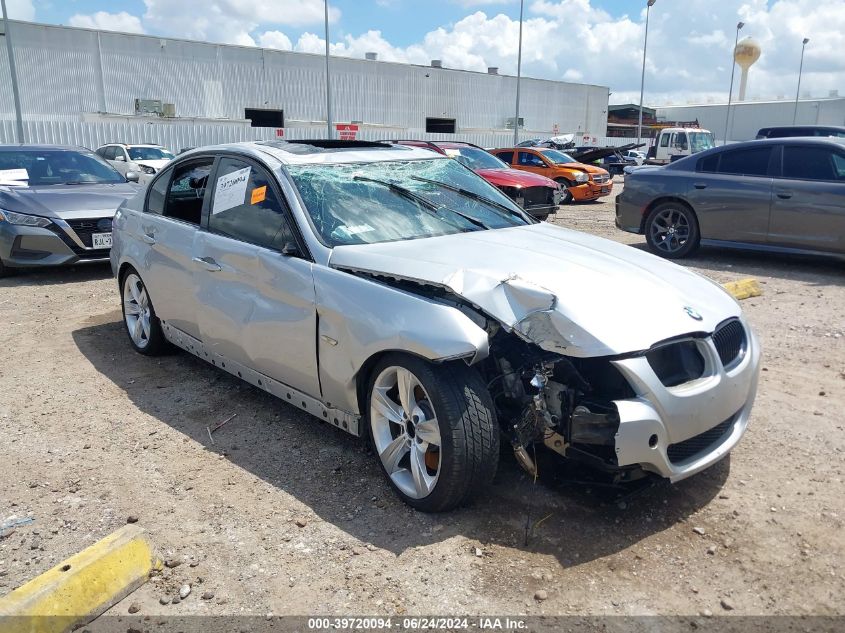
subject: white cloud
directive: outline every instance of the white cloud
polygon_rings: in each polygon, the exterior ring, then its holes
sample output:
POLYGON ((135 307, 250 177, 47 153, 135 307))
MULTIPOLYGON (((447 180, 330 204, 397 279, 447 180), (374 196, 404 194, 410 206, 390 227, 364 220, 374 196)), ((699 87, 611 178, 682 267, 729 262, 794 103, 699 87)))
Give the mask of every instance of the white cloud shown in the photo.
POLYGON ((292 43, 287 35, 279 31, 266 31, 259 36, 258 42, 260 46, 267 48, 271 48, 283 50, 292 50, 292 43))
POLYGON ((139 18, 126 12, 110 13, 104 11, 100 11, 93 14, 76 14, 70 17, 69 22, 70 26, 102 30, 132 33, 144 33, 143 27, 139 18))
POLYGON ((32 0, 6 0, 8 16, 10 19, 14 19, 26 21, 33 21, 35 18, 35 9, 32 0))
MULTIPOLYGON (((143 0, 146 7, 143 21, 148 30, 160 34, 209 41, 245 45, 256 45, 252 35, 258 28, 279 25, 298 27, 324 23, 324 4, 322 0, 215 0, 143 0)), ((340 19, 340 10, 330 7, 330 23, 340 19)))

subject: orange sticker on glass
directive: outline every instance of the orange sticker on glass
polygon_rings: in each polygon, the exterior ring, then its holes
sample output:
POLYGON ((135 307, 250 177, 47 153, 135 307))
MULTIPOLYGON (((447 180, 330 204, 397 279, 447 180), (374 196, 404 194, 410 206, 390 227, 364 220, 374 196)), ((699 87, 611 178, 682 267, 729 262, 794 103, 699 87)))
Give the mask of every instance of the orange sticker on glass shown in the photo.
POLYGON ((267 187, 265 186, 254 188, 251 194, 251 204, 254 205, 264 201, 266 198, 266 193, 267 187))

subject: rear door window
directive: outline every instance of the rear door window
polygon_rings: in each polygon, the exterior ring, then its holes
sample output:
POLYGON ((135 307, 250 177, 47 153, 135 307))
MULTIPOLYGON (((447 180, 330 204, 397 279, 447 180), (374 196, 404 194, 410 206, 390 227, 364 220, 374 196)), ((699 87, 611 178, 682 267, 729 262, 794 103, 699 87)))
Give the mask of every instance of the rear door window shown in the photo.
POLYGON ((785 145, 783 156, 783 176, 786 178, 808 180, 816 180, 829 181, 842 179, 841 172, 845 160, 835 152, 826 147, 796 146, 785 145))
POLYGON ((498 158, 506 163, 510 166, 513 162, 513 158, 514 152, 499 152, 495 154, 498 158))
POLYGON ((172 218, 193 224, 200 225, 203 205, 206 194, 208 180, 212 169, 214 158, 205 158, 196 161, 192 161, 175 167, 173 177, 167 192, 163 215, 172 218))
POLYGON ((103 157, 107 160, 114 160, 115 156, 115 146, 109 146, 103 149, 103 157))
POLYGON ((723 174, 755 176, 766 176, 768 173, 769 163, 773 146, 755 148, 727 151, 720 153, 721 158, 719 162, 718 173, 723 174))
POLYGON ((274 179, 267 171, 254 164, 232 158, 221 158, 214 183, 208 223, 209 230, 250 244, 281 251, 287 243, 293 243, 294 239, 285 214, 285 206, 275 190, 274 179))

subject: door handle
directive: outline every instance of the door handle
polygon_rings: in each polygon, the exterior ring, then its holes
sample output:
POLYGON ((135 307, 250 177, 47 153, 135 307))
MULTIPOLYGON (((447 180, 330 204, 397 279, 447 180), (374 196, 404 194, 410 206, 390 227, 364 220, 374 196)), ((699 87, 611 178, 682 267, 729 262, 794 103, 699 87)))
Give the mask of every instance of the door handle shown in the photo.
POLYGON ((148 233, 144 232, 141 237, 142 241, 148 244, 152 245, 156 243, 156 240, 153 234, 148 233))
POLYGON ((789 199, 793 196, 792 192, 786 191, 780 191, 776 192, 777 197, 783 199, 789 199))
POLYGON ((201 265, 204 269, 210 272, 216 272, 222 270, 221 266, 216 263, 212 258, 205 258, 195 257, 191 259, 194 262, 201 265))
POLYGON ((704 183, 694 183, 694 188, 699 189, 704 189, 708 186, 704 183))

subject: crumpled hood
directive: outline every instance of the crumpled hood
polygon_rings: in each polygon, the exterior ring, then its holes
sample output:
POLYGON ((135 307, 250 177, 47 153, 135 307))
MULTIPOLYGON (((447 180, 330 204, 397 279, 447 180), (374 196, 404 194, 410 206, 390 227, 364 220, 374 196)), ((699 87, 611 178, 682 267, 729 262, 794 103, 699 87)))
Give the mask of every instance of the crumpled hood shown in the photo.
POLYGON ((113 215, 122 202, 136 193, 140 187, 133 183, 108 184, 58 185, 29 187, 0 187, 0 207, 12 211, 40 216, 65 218, 98 217, 113 215))
POLYGON ((687 334, 713 331, 722 320, 741 315, 738 303, 716 283, 679 266, 629 246, 541 222, 533 225, 406 241, 334 247, 329 264, 338 269, 374 273, 436 285, 466 299, 507 328, 547 350, 580 357, 616 355, 646 350, 659 341, 687 334))
POLYGON ((497 186, 520 187, 525 188, 529 187, 542 186, 549 187, 555 189, 559 187, 558 183, 546 177, 529 172, 506 168, 501 169, 479 169, 475 171, 486 180, 497 186))
POLYGON ((169 159, 161 159, 159 160, 138 160, 134 162, 140 166, 146 166, 151 167, 158 171, 171 162, 169 159))

